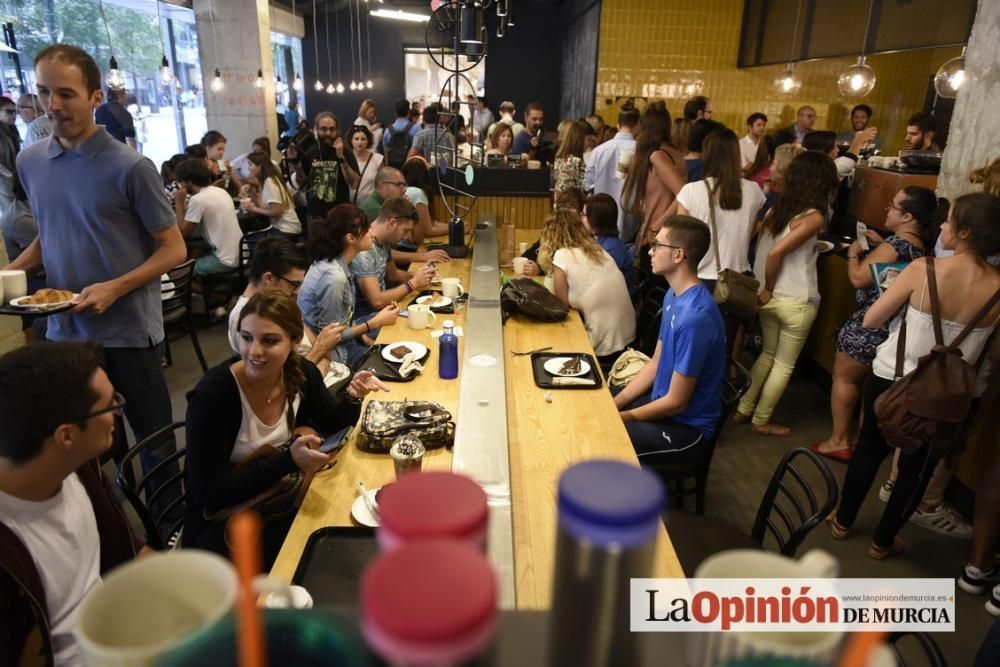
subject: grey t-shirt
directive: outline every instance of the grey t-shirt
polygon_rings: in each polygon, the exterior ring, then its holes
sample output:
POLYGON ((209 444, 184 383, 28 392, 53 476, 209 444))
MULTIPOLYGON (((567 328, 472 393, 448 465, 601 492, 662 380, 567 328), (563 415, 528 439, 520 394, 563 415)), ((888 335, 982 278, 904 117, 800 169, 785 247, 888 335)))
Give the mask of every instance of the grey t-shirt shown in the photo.
MULTIPOLYGON (((163 193, 163 182, 152 162, 123 143, 117 142, 101 127, 75 150, 64 150, 53 135, 24 149, 17 158, 17 169, 38 223, 48 287, 80 292, 84 287, 118 278, 144 263, 158 247, 153 234, 167 229, 176 222, 163 193)), ((47 337, 53 341, 90 339, 110 348, 143 348, 161 342, 164 338, 159 280, 155 280, 121 297, 105 313, 59 314, 48 317, 47 337)))
POLYGON ((391 248, 389 244, 383 245, 377 242, 373 242, 372 247, 357 254, 351 263, 351 269, 356 281, 357 297, 356 315, 365 315, 375 311, 374 307, 369 303, 361 289, 359 282, 361 278, 372 277, 377 278, 380 291, 386 290, 386 277, 387 265, 391 258, 391 248))
POLYGON ((442 156, 449 156, 456 145, 455 137, 447 128, 430 125, 419 131, 414 137, 411 148, 426 159, 430 159, 432 152, 442 156))

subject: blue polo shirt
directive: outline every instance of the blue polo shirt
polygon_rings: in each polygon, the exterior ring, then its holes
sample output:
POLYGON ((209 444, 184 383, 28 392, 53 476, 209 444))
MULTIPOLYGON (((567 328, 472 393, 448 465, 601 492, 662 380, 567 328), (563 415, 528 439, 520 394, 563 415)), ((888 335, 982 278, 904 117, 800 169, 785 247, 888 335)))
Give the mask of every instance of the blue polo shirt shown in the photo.
POLYGON ((697 379, 694 392, 685 411, 669 419, 699 429, 707 438, 712 435, 714 425, 721 413, 721 393, 726 365, 726 350, 725 327, 720 311, 707 289, 699 283, 678 296, 671 288, 664 297, 659 338, 661 353, 651 396, 654 401, 668 394, 673 372, 697 379))
MULTIPOLYGON (((33 144, 17 155, 17 170, 38 223, 43 262, 49 287, 80 292, 84 287, 121 277, 145 262, 158 247, 152 234, 169 228, 176 222, 163 191, 162 179, 151 161, 114 138, 100 125, 95 133, 75 150, 64 150, 54 135, 33 144)), ((58 341, 90 339, 110 348, 145 348, 164 340, 159 279, 122 296, 105 313, 59 314, 48 317, 47 339, 58 341)))

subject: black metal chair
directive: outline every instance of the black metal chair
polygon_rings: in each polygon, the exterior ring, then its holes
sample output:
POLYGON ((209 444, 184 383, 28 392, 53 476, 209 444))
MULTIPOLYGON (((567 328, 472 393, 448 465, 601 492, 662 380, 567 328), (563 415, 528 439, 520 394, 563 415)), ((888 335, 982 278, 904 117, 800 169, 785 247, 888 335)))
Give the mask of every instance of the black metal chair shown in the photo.
POLYGON ((751 539, 762 547, 768 533, 776 540, 781 555, 793 556, 810 531, 827 517, 837 504, 839 494, 837 482, 832 473, 821 458, 807 448, 795 448, 786 453, 778 465, 762 499, 751 533, 751 539), (803 473, 795 464, 795 460, 803 456, 817 470, 825 485, 825 497, 822 501, 803 473))
POLYGON ((729 421, 739 401, 750 387, 751 381, 750 374, 742 365, 730 358, 728 362, 728 370, 723 380, 722 395, 722 411, 707 446, 699 459, 686 462, 670 462, 669 456, 659 455, 640 457, 640 464, 653 470, 666 482, 669 488, 668 499, 676 502, 676 507, 682 509, 685 496, 695 495, 695 505, 697 514, 704 514, 705 495, 710 467, 718 441, 725 426, 729 421), (685 484, 690 479, 695 480, 693 485, 685 484))
POLYGON ((927 660, 920 660, 918 664, 934 667, 947 667, 948 663, 938 645, 929 633, 922 632, 894 632, 889 634, 889 641, 896 656, 897 664, 903 667, 913 663, 905 659, 904 655, 909 656, 913 654, 918 654, 927 660), (915 641, 904 641, 902 650, 900 650, 900 641, 912 636, 915 641), (910 649, 915 644, 920 648, 910 649))
POLYGON ((211 313, 212 309, 220 305, 224 306, 244 291, 248 282, 251 263, 257 243, 270 235, 272 227, 268 226, 262 229, 245 233, 241 238, 238 265, 230 271, 222 273, 201 276, 202 291, 205 302, 206 312, 211 313), (216 303, 214 297, 221 297, 221 301, 216 303))
POLYGON ((633 348, 649 356, 653 355, 658 340, 662 311, 662 302, 667 291, 665 287, 657 285, 649 289, 642 301, 637 315, 636 332, 636 337, 633 348))
POLYGON ((189 260, 168 271, 161 279, 161 294, 163 318, 165 333, 165 356, 167 365, 171 366, 173 362, 170 344, 186 336, 190 337, 198 360, 203 372, 207 372, 208 367, 199 343, 192 315, 192 288, 195 260, 189 260))
POLYGON ((116 483, 135 510, 143 525, 148 545, 157 551, 172 548, 178 544, 183 524, 184 498, 186 494, 182 464, 187 452, 183 447, 167 456, 150 470, 136 478, 135 471, 136 460, 142 452, 149 451, 175 442, 174 432, 185 427, 185 422, 176 422, 157 431, 130 449, 121 460, 116 471, 116 483), (172 467, 178 470, 159 480, 172 467), (152 479, 157 479, 156 489, 152 489, 152 479))

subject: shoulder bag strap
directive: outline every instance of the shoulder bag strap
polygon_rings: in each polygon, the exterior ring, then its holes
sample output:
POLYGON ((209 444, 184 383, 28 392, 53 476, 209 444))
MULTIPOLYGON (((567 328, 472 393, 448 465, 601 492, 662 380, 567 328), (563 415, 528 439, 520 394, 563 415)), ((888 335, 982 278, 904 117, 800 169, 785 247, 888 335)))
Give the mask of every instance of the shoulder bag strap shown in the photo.
POLYGON ((903 307, 897 341, 895 370, 893 378, 898 379, 903 376, 905 361, 906 326, 909 303, 907 302, 903 307))
MULTIPOLYGON (((941 321, 939 297, 936 282, 936 274, 934 261, 934 257, 928 256, 926 264, 927 272, 927 282, 930 301, 935 344, 939 346, 944 346, 943 332, 941 321)), ((952 346, 957 346, 957 343, 953 343, 952 346)), ((964 330, 960 337, 966 333, 964 330)))
MULTIPOLYGON (((951 347, 958 347, 971 332, 989 313, 992 309, 1000 300, 1000 289, 998 289, 991 298, 986 303, 952 343, 951 347)), ((977 368, 981 365, 990 347, 997 330, 1000 326, 998 326, 991 334, 983 348, 976 364, 977 368)))
POLYGON ((361 182, 366 171, 373 157, 371 153, 365 163, 364 168, 361 169, 359 176, 359 181, 358 188, 355 192, 354 196, 351 203, 356 205, 358 196, 360 192, 361 182))
POLYGON ((708 198, 710 210, 711 242, 717 267, 717 271, 720 275, 722 270, 720 254, 718 246, 716 219, 714 201, 713 203, 714 190, 709 184, 706 178, 705 182, 708 198))

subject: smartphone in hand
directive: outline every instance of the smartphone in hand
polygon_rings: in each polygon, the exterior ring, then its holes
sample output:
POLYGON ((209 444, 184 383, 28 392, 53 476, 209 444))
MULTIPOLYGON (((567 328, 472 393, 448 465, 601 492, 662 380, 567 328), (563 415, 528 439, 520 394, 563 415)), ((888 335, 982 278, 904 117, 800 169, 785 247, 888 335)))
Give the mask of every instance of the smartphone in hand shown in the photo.
POLYGON ((351 425, 326 438, 317 450, 325 454, 328 454, 345 445, 353 431, 355 426, 351 425))

